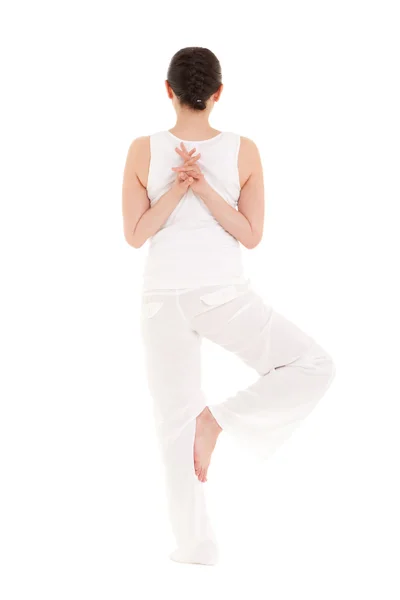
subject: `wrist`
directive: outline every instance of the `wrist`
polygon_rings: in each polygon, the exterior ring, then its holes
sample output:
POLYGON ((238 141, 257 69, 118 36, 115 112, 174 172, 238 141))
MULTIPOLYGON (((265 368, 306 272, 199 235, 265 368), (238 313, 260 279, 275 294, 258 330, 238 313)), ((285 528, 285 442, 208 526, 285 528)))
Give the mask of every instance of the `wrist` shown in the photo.
POLYGON ((171 197, 175 202, 179 202, 184 195, 186 191, 186 189, 184 189, 175 181, 169 191, 169 193, 171 197))
POLYGON ((201 186, 197 193, 201 198, 204 202, 205 201, 210 197, 210 193, 214 190, 213 189, 207 181, 204 181, 201 186))

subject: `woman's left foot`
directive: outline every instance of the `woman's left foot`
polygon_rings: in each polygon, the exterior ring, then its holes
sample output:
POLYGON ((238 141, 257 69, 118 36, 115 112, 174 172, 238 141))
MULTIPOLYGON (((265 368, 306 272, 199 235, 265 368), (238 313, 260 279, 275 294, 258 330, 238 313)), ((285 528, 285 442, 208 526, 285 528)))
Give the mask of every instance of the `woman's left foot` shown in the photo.
POLYGON ((170 557, 173 561, 183 563, 189 563, 203 565, 214 565, 219 561, 218 553, 219 555, 218 549, 215 543, 211 541, 205 541, 200 543, 194 548, 190 550, 184 550, 179 548, 170 554, 170 557))
POLYGON ((196 418, 196 428, 194 446, 194 466, 196 475, 201 482, 207 482, 207 473, 211 458, 212 453, 215 447, 217 439, 222 430, 207 406, 196 418))

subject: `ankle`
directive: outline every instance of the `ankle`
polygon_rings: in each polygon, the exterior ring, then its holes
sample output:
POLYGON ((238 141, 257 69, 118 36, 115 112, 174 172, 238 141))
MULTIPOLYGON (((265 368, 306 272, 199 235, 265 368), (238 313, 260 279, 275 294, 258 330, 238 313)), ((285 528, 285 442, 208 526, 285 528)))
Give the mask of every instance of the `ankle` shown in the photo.
POLYGON ((205 410, 207 411, 206 416, 207 422, 212 426, 218 431, 218 433, 222 431, 222 429, 209 408, 207 406, 205 410))
POLYGON ((197 417, 198 422, 201 427, 210 428, 214 429, 218 434, 223 430, 219 424, 216 420, 210 409, 206 406, 203 410, 197 417))

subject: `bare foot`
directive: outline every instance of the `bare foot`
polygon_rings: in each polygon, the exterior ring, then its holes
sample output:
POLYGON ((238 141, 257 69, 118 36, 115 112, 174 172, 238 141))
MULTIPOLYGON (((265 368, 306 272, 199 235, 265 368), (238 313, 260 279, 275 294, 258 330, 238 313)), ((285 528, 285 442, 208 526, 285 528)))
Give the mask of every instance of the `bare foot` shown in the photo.
POLYGON ((194 446, 194 462, 195 472, 200 482, 204 482, 207 481, 207 473, 211 458, 212 453, 215 447, 218 436, 222 430, 207 406, 196 418, 196 428, 194 446))

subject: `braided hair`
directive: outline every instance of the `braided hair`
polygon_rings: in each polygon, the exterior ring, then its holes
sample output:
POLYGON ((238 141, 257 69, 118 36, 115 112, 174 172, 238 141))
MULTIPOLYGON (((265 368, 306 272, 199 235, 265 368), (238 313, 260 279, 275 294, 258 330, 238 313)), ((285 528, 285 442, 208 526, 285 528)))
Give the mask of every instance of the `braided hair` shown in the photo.
POLYGON ((170 62, 167 74, 167 79, 171 87, 181 104, 189 107, 195 110, 204 110, 206 107, 206 101, 220 88, 222 76, 220 63, 214 53, 207 48, 199 47, 186 47, 175 53, 170 62))

